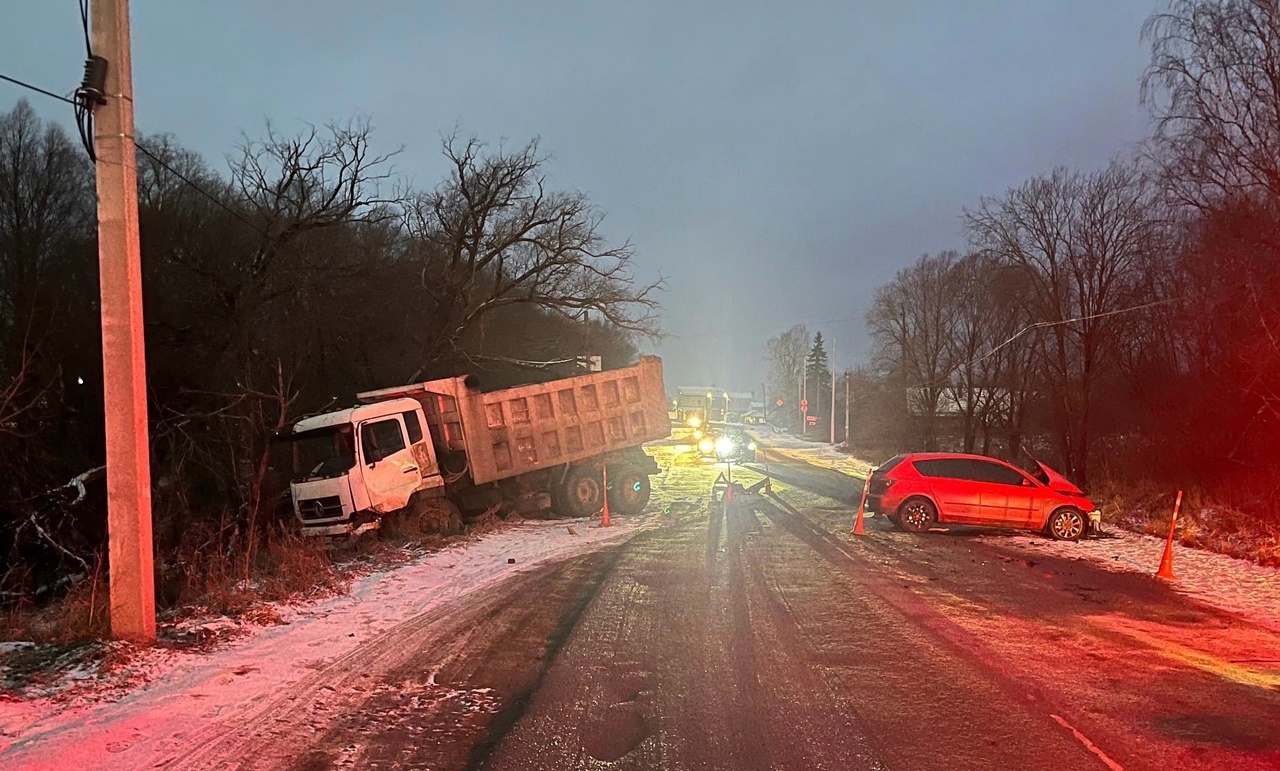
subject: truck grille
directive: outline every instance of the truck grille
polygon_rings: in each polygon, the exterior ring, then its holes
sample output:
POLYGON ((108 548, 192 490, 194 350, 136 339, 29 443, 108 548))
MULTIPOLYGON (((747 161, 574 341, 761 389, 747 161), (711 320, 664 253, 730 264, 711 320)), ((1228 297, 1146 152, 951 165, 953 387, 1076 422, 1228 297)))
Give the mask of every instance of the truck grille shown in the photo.
POLYGON ((329 496, 320 498, 301 500, 298 504, 298 510, 302 521, 313 521, 337 518, 343 515, 340 496, 329 496))

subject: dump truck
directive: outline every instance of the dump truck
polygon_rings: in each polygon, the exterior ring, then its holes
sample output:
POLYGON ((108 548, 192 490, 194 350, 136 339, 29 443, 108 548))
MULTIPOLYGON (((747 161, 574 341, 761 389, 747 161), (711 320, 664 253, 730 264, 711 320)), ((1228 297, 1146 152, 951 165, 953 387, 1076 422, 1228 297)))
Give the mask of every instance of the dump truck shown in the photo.
POLYGON ((278 435, 291 451, 294 471, 289 494, 305 535, 355 535, 378 528, 388 515, 417 519, 435 530, 443 523, 458 527, 463 519, 501 510, 530 514, 551 510, 564 516, 585 517, 600 511, 607 494, 611 512, 626 514, 642 511, 650 498, 650 478, 659 468, 641 445, 670 436, 661 359, 646 355, 636 366, 483 393, 473 374, 359 393, 356 406, 298 420, 278 435), (602 478, 607 470, 608 490, 602 478))

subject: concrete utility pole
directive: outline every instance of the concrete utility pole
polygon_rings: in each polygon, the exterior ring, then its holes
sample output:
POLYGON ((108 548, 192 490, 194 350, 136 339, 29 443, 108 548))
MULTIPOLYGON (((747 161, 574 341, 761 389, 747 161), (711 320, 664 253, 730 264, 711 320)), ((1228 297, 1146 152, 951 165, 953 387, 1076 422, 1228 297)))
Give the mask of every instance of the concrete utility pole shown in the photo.
POLYGON ((800 397, 798 401, 797 407, 800 416, 801 436, 807 436, 807 426, 805 405, 807 401, 807 385, 806 381, 807 375, 807 367, 805 363, 802 363, 800 385, 800 397))
POLYGON ((154 573, 140 253, 138 221, 128 0, 92 0, 92 42, 94 53, 106 59, 105 101, 94 112, 97 186, 108 503, 111 632, 114 638, 141 641, 155 640, 154 573))
POLYGON ((835 371, 834 348, 833 342, 831 348, 832 351, 830 365, 831 380, 830 409, 830 444, 835 445, 835 416, 836 394, 836 383, 834 375, 835 371))
POLYGON ((845 382, 845 405, 844 422, 845 444, 847 447, 850 443, 850 389, 851 371, 847 369, 844 374, 845 382))

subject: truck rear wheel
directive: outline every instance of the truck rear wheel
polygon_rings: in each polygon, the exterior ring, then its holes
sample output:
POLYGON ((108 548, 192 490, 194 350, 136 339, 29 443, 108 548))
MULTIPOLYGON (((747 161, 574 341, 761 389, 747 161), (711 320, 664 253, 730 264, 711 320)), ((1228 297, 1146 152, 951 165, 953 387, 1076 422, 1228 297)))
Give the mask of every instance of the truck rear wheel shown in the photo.
POLYGON ((598 470, 583 466, 573 466, 568 469, 563 480, 557 487, 553 494, 553 505, 559 514, 575 517, 588 517, 600 511, 603 506, 603 489, 601 475, 598 470))
POLYGON ((620 473, 616 479, 612 479, 608 493, 609 497, 610 509, 622 514, 635 514, 642 511, 648 503, 651 495, 651 486, 649 476, 639 471, 627 470, 620 473))

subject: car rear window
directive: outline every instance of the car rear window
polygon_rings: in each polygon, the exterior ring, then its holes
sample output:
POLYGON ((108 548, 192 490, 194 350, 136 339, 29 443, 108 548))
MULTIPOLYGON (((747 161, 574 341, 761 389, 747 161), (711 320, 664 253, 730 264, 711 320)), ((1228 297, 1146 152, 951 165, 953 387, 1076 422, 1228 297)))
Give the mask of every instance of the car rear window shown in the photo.
POLYGON ((904 459, 906 455, 897 455, 882 464, 874 469, 875 472, 889 472, 901 463, 904 459))

